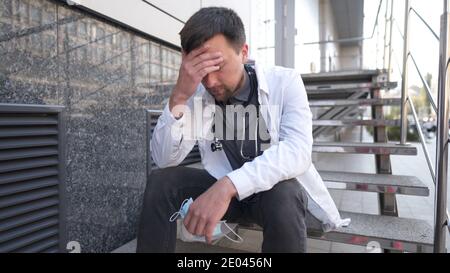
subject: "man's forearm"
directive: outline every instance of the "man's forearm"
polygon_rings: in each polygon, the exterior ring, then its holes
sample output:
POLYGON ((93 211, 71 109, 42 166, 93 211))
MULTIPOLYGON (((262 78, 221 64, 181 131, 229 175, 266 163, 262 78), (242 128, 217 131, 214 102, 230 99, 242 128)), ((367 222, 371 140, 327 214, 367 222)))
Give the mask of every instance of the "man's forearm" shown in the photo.
POLYGON ((223 183, 223 186, 226 190, 226 195, 230 197, 230 198, 237 197, 238 193, 236 188, 231 180, 228 176, 225 176, 225 177, 218 181, 218 183, 223 183))
POLYGON ((186 105, 189 98, 184 95, 176 89, 174 89, 169 99, 169 109, 172 114, 176 119, 180 119, 183 115, 182 107, 178 107, 180 106, 184 106, 186 105))

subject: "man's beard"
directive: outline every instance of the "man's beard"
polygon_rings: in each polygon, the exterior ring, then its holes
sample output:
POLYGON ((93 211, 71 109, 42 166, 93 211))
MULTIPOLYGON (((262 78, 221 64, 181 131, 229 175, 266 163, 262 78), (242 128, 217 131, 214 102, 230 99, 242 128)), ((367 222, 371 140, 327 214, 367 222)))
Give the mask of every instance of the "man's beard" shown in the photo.
POLYGON ((207 89, 207 90, 217 101, 225 103, 226 102, 232 97, 234 93, 231 89, 224 87, 222 89, 216 90, 207 89), (216 97, 216 94, 220 94, 222 96, 220 97, 216 97))

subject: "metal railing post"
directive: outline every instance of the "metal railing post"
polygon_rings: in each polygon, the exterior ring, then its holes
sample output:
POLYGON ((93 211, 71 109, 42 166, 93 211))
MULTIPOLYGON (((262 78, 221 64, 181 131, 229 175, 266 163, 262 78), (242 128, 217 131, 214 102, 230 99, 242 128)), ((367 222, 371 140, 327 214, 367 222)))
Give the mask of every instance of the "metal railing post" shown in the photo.
POLYGON ((405 11, 404 34, 404 40, 403 63, 403 72, 402 83, 401 106, 401 133, 400 144, 404 145, 407 141, 407 115, 408 83, 408 60, 410 52, 409 49, 409 32, 410 24, 409 26, 410 6, 410 0, 405 0, 405 11))
POLYGON ((390 16, 389 11, 389 5, 390 1, 388 0, 386 0, 385 11, 385 23, 384 27, 385 27, 384 31, 384 35, 383 56, 383 69, 387 69, 388 51, 387 53, 388 47, 388 38, 389 24, 388 26, 390 16))
POLYGON ((450 52, 449 46, 450 42, 450 25, 449 0, 444 0, 444 12, 441 18, 440 47, 440 59, 438 91, 438 129, 436 159, 436 172, 437 176, 436 185, 436 207, 435 222, 434 253, 446 253, 446 232, 448 227, 447 210, 447 186, 448 146, 449 134, 448 130, 449 126, 449 102, 450 82, 447 75, 449 62, 450 52))
POLYGON ((394 11, 394 0, 391 0, 390 22, 390 27, 389 36, 390 34, 389 40, 388 65, 388 82, 392 81, 391 80, 392 72, 392 41, 393 37, 394 11))

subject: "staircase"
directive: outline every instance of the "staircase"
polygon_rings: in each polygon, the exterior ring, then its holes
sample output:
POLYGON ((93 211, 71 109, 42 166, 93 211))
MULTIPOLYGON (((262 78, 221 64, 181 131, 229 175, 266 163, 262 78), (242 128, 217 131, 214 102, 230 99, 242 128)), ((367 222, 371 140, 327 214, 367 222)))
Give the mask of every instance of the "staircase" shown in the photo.
POLYGON ((384 106, 400 106, 400 99, 383 99, 380 92, 396 87, 395 83, 388 82, 386 72, 379 70, 371 71, 351 71, 302 75, 308 95, 311 109, 316 113, 313 124, 313 133, 315 140, 313 153, 366 154, 374 155, 376 170, 376 174, 318 171, 328 187, 336 182, 343 185, 335 190, 370 192, 378 193, 380 215, 371 215, 341 211, 342 218, 351 218, 353 223, 348 227, 339 229, 330 233, 320 234, 311 233, 309 237, 313 238, 358 245, 366 245, 372 241, 377 242, 385 252, 431 252, 433 243, 433 227, 423 220, 398 218, 396 194, 427 197, 429 193, 428 187, 416 177, 392 175, 390 155, 417 156, 417 149, 409 145, 399 145, 388 141, 386 127, 400 126, 400 120, 388 120, 384 118, 383 111, 384 106), (317 138, 321 135, 331 134, 338 131, 343 127, 366 126, 373 128, 374 143, 354 142, 355 143, 331 142, 318 142, 317 138), (370 107, 372 114, 371 119, 365 119, 357 118, 361 110, 370 107))
MULTIPOLYGON (((399 145, 388 141, 387 136, 386 126, 399 126, 399 120, 386 120, 383 115, 383 106, 400 106, 400 99, 382 99, 381 90, 388 90, 397 84, 387 82, 387 76, 385 71, 363 71, 311 74, 302 76, 308 95, 311 109, 315 112, 313 123, 313 133, 315 140, 312 153, 363 154, 373 155, 375 159, 376 174, 342 172, 319 170, 320 174, 329 189, 348 191, 371 192, 378 194, 380 215, 375 215, 340 211, 342 218, 352 218, 351 225, 328 233, 323 233, 317 220, 309 214, 307 218, 308 238, 357 245, 366 246, 371 242, 376 242, 379 247, 386 252, 433 252, 433 227, 425 221, 398 217, 396 194, 427 197, 429 193, 428 187, 416 177, 392 175, 390 155, 417 156, 417 149, 409 145, 399 145), (354 142, 349 143, 337 142, 318 142, 319 136, 332 134, 342 128, 354 126, 368 126, 373 127, 374 143, 354 142), (361 108, 371 107, 372 113, 372 119, 360 119, 361 108)), ((195 147, 182 164, 194 167, 201 167, 198 147, 195 147)), ((150 138, 161 111, 148 111, 148 138, 150 138)), ((245 226, 241 225, 239 229, 262 230, 256 225, 245 226)), ((149 164, 149 171, 157 166, 149 164)))

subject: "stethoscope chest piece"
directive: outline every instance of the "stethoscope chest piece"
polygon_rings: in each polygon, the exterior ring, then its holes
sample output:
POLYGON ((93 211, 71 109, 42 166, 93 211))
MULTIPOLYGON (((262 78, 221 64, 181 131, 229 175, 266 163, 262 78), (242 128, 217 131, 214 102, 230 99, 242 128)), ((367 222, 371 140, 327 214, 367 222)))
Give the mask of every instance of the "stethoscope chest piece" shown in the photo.
POLYGON ((215 136, 213 144, 212 142, 211 144, 211 148, 212 152, 221 151, 223 150, 223 146, 221 142, 219 141, 217 137, 216 138, 215 136))

